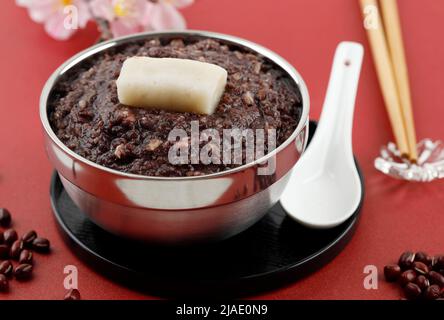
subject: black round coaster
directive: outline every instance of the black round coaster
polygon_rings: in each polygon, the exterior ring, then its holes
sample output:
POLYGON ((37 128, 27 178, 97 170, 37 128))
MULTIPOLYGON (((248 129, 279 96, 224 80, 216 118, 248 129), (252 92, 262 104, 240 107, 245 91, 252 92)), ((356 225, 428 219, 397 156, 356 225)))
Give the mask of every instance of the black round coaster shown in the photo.
MULTIPOLYGON (((331 260, 341 251, 351 238, 356 228, 364 195, 362 174, 357 163, 362 183, 362 195, 359 207, 352 217, 338 227, 326 230, 316 230, 307 228, 295 222, 287 216, 279 203, 274 206, 265 217, 251 228, 232 238, 221 242, 203 245, 176 248, 149 245, 121 238, 105 231, 89 220, 76 206, 65 191, 56 172, 52 178, 50 191, 52 207, 61 232, 73 250, 102 274, 133 288, 166 297, 188 297, 193 296, 234 298, 285 285, 319 268, 331 260)), ((310 122, 310 140, 316 128, 316 122, 310 122)))

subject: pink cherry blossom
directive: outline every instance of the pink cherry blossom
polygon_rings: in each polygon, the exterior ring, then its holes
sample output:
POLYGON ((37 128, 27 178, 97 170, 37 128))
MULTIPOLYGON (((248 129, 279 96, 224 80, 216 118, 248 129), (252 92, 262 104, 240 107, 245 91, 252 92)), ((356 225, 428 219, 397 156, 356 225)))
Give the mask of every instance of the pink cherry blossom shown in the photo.
POLYGON ((90 3, 92 13, 95 17, 104 19, 109 22, 112 34, 116 37, 138 32, 142 31, 147 23, 147 11, 149 8, 149 2, 146 0, 92 0, 90 3))
POLYGON ((193 4, 194 0, 158 0, 157 2, 152 2, 148 9, 147 18, 148 25, 147 23, 146 29, 157 30, 180 29, 186 29, 186 23, 184 18, 180 12, 177 9, 183 8, 192 4, 193 4))
POLYGON ((30 16, 33 21, 43 24, 47 33, 54 38, 58 40, 65 40, 69 38, 80 28, 84 28, 91 17, 87 1, 85 0, 16 0, 17 5, 27 8, 30 16))

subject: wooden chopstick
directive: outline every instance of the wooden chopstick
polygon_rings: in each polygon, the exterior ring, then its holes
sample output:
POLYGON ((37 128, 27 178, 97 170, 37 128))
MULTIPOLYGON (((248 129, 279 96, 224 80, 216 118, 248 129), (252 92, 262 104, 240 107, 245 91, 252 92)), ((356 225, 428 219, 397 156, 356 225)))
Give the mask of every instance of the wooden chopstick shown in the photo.
POLYGON ((417 161, 416 135, 413 117, 412 104, 407 65, 406 61, 403 41, 400 20, 396 0, 382 0, 380 3, 382 11, 382 15, 390 53, 400 101, 408 143, 409 155, 410 160, 417 161))
POLYGON ((398 95, 398 91, 393 69, 390 56, 378 7, 377 0, 360 0, 361 7, 364 19, 364 25, 366 29, 380 86, 385 104, 396 142, 399 150, 403 156, 409 156, 409 151, 406 130, 405 131, 404 120, 398 95))

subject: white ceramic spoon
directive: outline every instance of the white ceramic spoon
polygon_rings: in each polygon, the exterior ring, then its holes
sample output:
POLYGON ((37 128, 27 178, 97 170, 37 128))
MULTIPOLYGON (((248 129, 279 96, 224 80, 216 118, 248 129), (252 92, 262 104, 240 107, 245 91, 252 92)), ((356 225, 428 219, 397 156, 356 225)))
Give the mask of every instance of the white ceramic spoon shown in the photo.
POLYGON ((329 228, 339 225, 350 217, 358 207, 361 195, 361 183, 354 160, 352 148, 352 134, 353 114, 358 83, 363 56, 363 47, 359 43, 349 42, 342 42, 337 47, 321 117, 315 134, 308 148, 293 169, 293 173, 280 201, 288 215, 304 225, 315 228, 329 228))

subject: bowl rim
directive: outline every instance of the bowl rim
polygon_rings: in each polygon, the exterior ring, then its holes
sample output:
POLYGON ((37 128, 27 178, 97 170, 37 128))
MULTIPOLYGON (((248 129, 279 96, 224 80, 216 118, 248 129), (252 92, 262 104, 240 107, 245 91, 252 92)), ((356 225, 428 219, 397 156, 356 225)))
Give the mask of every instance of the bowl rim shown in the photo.
POLYGON ((254 42, 235 36, 214 32, 198 30, 171 30, 167 31, 154 31, 138 33, 108 40, 92 46, 78 53, 67 60, 53 72, 46 82, 43 88, 40 96, 39 107, 40 120, 46 134, 57 147, 74 159, 96 169, 124 178, 143 180, 154 180, 179 181, 202 180, 221 177, 236 173, 264 162, 273 157, 288 146, 299 134, 305 127, 308 120, 308 116, 310 107, 310 101, 307 87, 302 77, 296 69, 286 60, 276 53, 254 42), (149 176, 123 172, 100 165, 81 156, 70 149, 60 140, 52 129, 48 119, 47 104, 48 99, 55 84, 63 74, 82 61, 96 54, 116 46, 154 36, 165 37, 200 37, 216 39, 236 45, 247 48, 261 55, 270 60, 284 70, 296 84, 300 92, 302 100, 302 113, 297 126, 291 135, 278 147, 271 152, 256 160, 234 168, 215 173, 198 176, 176 177, 149 176))

